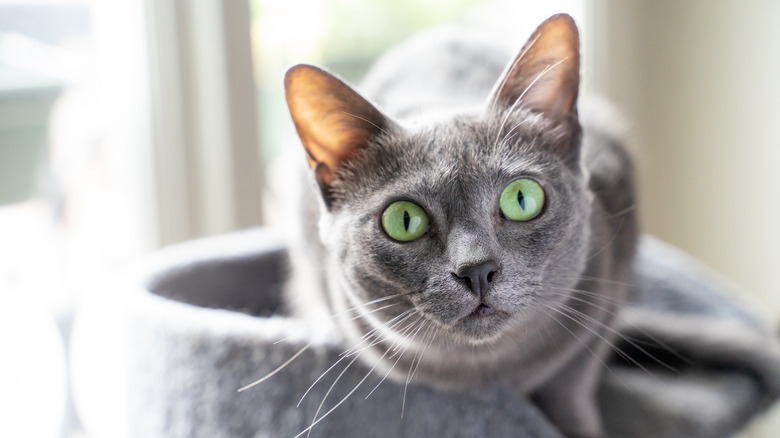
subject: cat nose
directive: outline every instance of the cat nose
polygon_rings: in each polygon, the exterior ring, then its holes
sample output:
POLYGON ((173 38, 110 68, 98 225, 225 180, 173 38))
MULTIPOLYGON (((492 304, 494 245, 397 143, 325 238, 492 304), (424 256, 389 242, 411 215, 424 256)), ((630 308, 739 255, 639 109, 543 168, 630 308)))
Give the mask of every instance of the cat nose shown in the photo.
POLYGON ((495 274, 498 269, 497 263, 491 260, 478 264, 465 266, 460 268, 454 274, 459 280, 465 283, 473 293, 481 297, 486 293, 493 280, 495 274))

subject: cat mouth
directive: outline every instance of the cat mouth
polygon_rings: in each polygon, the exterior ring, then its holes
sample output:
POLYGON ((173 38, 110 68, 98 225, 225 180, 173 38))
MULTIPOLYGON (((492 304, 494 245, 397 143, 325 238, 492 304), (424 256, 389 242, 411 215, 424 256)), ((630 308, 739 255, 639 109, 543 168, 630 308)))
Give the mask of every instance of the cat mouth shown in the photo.
POLYGON ((470 318, 482 318, 494 315, 498 312, 495 309, 481 302, 468 316, 470 318))
POLYGON ((497 309, 483 302, 481 302, 471 313, 466 316, 465 320, 484 320, 503 319, 509 315, 505 312, 497 309))
POLYGON ((502 331, 505 320, 510 316, 507 312, 499 310, 483 302, 481 302, 468 314, 459 321, 456 325, 457 329, 462 332, 470 342, 480 343, 498 336, 502 331))

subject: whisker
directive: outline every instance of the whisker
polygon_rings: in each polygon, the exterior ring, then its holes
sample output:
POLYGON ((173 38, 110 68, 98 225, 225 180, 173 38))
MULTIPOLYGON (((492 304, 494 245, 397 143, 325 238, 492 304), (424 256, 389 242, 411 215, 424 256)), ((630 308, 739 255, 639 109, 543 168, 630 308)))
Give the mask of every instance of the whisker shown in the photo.
MULTIPOLYGON (((353 359, 337 378, 326 393, 315 414, 314 419, 311 425, 294 437, 295 438, 299 437, 306 432, 308 437, 313 427, 325 418, 347 400, 365 381, 373 372, 385 356, 391 351, 392 346, 376 361, 374 365, 349 393, 328 411, 319 418, 317 417, 328 396, 339 380, 350 366, 358 359, 360 355, 356 355, 353 359)), ((418 321, 415 321, 407 326, 404 330, 406 330, 414 325, 418 321)))
POLYGON ((341 112, 346 115, 351 116, 355 118, 363 121, 371 125, 383 133, 389 135, 389 133, 384 129, 376 124, 365 118, 348 112, 342 110, 341 112))
MULTIPOLYGON (((404 392, 402 400, 402 404, 401 417, 402 419, 405 412, 405 403, 408 386, 409 382, 413 379, 416 374, 419 367, 422 361, 422 358, 427 351, 432 345, 435 337, 438 334, 440 327, 436 327, 427 346, 425 346, 416 365, 407 380, 404 388, 404 392)), ((415 363, 413 359, 412 364, 415 363)))
POLYGON ((367 315, 381 311, 398 305, 402 303, 393 303, 395 304, 391 304, 380 307, 355 316, 351 318, 350 317, 350 321, 353 321, 361 318, 367 315))
POLYGON ((616 228, 615 232, 603 247, 595 253, 589 256, 585 261, 589 261, 596 257, 602 253, 610 247, 618 235, 619 235, 625 220, 621 219, 616 228))
POLYGON ((616 310, 597 304, 584 298, 578 297, 571 294, 565 294, 561 292, 554 292, 555 294, 559 294, 568 298, 575 301, 585 304, 602 311, 612 316, 618 317, 620 312, 616 310))
POLYGON ((636 210, 638 208, 637 207, 636 203, 635 203, 615 213, 610 218, 615 219, 626 214, 636 210))
POLYGON ((272 343, 272 345, 276 345, 280 343, 284 342, 292 338, 294 336, 292 335, 285 337, 276 341, 272 343))
MULTIPOLYGON (((397 322, 404 319, 410 315, 415 309, 409 309, 397 315, 385 323, 384 326, 385 327, 391 328, 395 326, 397 322)), ((376 332, 377 332, 383 328, 382 326, 377 326, 372 329, 365 334, 361 338, 361 342, 374 336, 376 332)), ((349 354, 349 352, 355 349, 360 346, 362 342, 357 344, 352 348, 340 353, 342 355, 349 354)))
POLYGON ((268 379, 283 369, 309 348, 313 344, 309 343, 301 349, 298 352, 285 362, 274 370, 265 376, 243 387, 238 389, 237 392, 242 392, 246 390, 259 384, 268 379))
POLYGON ((394 298, 398 298, 408 294, 398 293, 400 294, 396 294, 383 297, 370 301, 353 306, 348 308, 344 310, 331 315, 331 319, 353 311, 365 306, 368 306, 390 300, 394 298))
MULTIPOLYGON (((339 381, 340 379, 359 357, 359 355, 353 358, 341 372, 334 381, 329 388, 318 407, 314 415, 314 417, 310 426, 302 431, 294 437, 296 438, 300 437, 303 433, 307 433, 307 438, 310 436, 311 431, 313 427, 330 413, 335 407, 330 411, 325 414, 317 420, 317 417, 329 395, 339 381)), ((339 405, 337 403, 336 407, 339 405)))
MULTIPOLYGON (((400 316, 406 314, 403 318, 395 322, 388 326, 387 324, 383 327, 377 327, 373 329, 369 332, 370 336, 366 337, 368 334, 363 336, 365 338, 362 342, 351 349, 341 353, 341 355, 350 356, 355 354, 354 350, 367 340, 373 337, 383 328, 391 330, 403 323, 407 319, 412 316, 415 309, 410 309, 405 312, 399 315, 400 316)), ((375 338, 375 340, 365 347, 359 350, 358 352, 369 348, 379 343, 384 339, 375 338)))
POLYGON ((365 122, 369 124, 387 136, 394 143, 398 146, 402 146, 398 138, 390 135, 388 131, 367 119, 362 117, 342 110, 341 112, 346 115, 351 116, 357 119, 365 122))
MULTIPOLYGON (((578 310, 566 305, 563 305, 567 311, 570 311, 594 323, 598 324, 625 341, 632 346, 660 365, 669 370, 676 373, 678 370, 664 362, 643 348, 638 344, 628 337, 619 332, 613 328, 594 318, 578 310)), ((608 342, 620 356, 644 369, 641 365, 612 342, 608 342)))
MULTIPOLYGON (((334 319, 337 317, 353 311, 361 307, 375 304, 403 296, 408 294, 395 294, 393 295, 387 296, 354 306, 351 307, 339 312, 335 313, 330 316, 330 319, 334 319)), ((386 309, 391 306, 385 306, 387 307, 378 308, 364 313, 352 318, 351 320, 354 320, 366 315, 379 311, 386 309)), ((280 343, 284 342, 294 337, 291 335, 280 339, 273 342, 272 345, 276 345, 280 343)), ((400 304, 401 303, 396 303, 392 305, 400 304)))
MULTIPOLYGON (((586 343, 554 316, 540 308, 535 308, 557 323, 566 331, 571 335, 611 374, 615 375, 614 371, 604 362, 602 358, 597 355, 586 343)), ((544 306, 550 309, 560 312, 552 306, 544 306)), ((568 315, 563 314, 563 315, 568 317, 568 315)))
MULTIPOLYGON (((417 351, 412 361, 414 369, 409 377, 409 381, 410 380, 414 379, 416 372, 419 367, 423 357, 425 353, 428 349, 432 340, 433 335, 429 341, 426 340, 434 327, 431 323, 426 330, 421 339, 422 349, 418 350, 419 354, 419 359, 417 351), (414 366, 415 359, 417 359, 417 364, 414 366)), ((436 326, 436 330, 432 331, 435 336, 435 332, 439 329, 436 326)))
MULTIPOLYGON (((503 118, 502 122, 498 129, 498 135, 502 132, 507 121, 509 117, 514 111, 517 106, 522 100, 526 94, 542 77, 562 63, 566 61, 569 57, 566 57, 551 65, 546 66, 534 79, 523 91, 520 95, 505 114, 503 118)), ((498 142, 498 136, 496 137, 496 142, 498 142)))
POLYGON ((618 305, 623 305, 628 301, 624 298, 605 296, 599 293, 577 288, 572 288, 550 285, 550 290, 547 292, 562 294, 562 295, 571 296, 571 293, 579 294, 588 297, 593 298, 605 304, 618 305), (564 294, 564 292, 569 292, 569 294, 564 294))
POLYGON ((304 393, 298 403, 296 404, 296 408, 300 406, 303 401, 308 394, 321 379, 326 375, 337 365, 346 358, 346 356, 342 356, 314 381, 310 386, 304 393))
MULTIPOLYGON (((533 47, 538 40, 541 35, 538 35, 528 42, 526 46, 518 56, 517 56, 512 65, 507 71, 506 75, 507 79, 515 69, 520 62, 525 56, 533 47)), ((504 87, 508 81, 504 80, 500 85, 495 94, 495 96, 499 96, 503 90, 504 87)), ((490 111, 494 111, 496 102, 495 103, 495 99, 491 104, 490 111)))
MULTIPOLYGON (((630 356, 612 342, 592 328, 587 326, 583 321, 564 311, 548 304, 542 303, 545 307, 566 317, 570 320, 576 323, 596 336, 620 354, 620 356, 631 362, 652 377, 657 378, 657 376, 635 359, 630 356)), ((603 360, 599 359, 599 361, 606 366, 603 360)), ((569 307, 568 306, 568 310, 575 310, 569 307)), ((603 328, 608 326, 602 324, 603 328)))
MULTIPOLYGON (((412 369, 413 369, 415 362, 419 355, 420 349, 417 349, 410 364, 409 371, 407 377, 406 385, 408 384, 411 378, 412 369)), ((419 333, 422 328, 425 324, 426 320, 424 320, 412 336, 408 345, 405 347, 403 355, 419 333)))
POLYGON ((632 288, 637 288, 640 286, 638 284, 626 282, 605 278, 583 275, 568 277, 558 277, 559 280, 584 280, 590 282, 600 283, 621 286, 632 288))
MULTIPOLYGON (((379 326, 364 335, 358 343, 353 347, 339 354, 340 358, 316 379, 304 393, 296 406, 299 406, 308 394, 320 380, 324 378, 334 367, 344 359, 353 355, 357 358, 361 352, 377 343, 373 343, 355 352, 357 348, 371 338, 379 330, 379 326)), ((403 318, 393 323, 387 328, 392 329, 403 322, 407 318, 403 318)), ((404 313, 408 313, 407 317, 412 314, 412 309, 411 309, 395 317, 394 320, 404 315, 404 313)))
MULTIPOLYGON (((556 293, 581 302, 588 304, 601 310, 608 312, 612 315, 620 319, 645 336, 657 345, 667 351, 678 359, 689 365, 692 363, 690 359, 682 355, 674 348, 663 341, 646 330, 629 321, 622 317, 620 311, 610 311, 602 306, 599 306, 592 302, 569 294, 565 294, 561 292, 551 291, 552 293, 556 293)), ((620 336, 628 342, 630 338, 636 345, 632 344, 641 351, 651 357, 653 357, 640 349, 638 345, 644 345, 648 346, 653 345, 651 342, 644 342, 640 339, 632 338, 621 333, 620 336)), ((604 298, 595 293, 590 292, 590 295, 586 294, 586 291, 575 289, 566 289, 572 292, 581 294, 595 298, 604 298)), ((608 304, 614 304, 614 303, 607 301, 608 304)))
POLYGON ((500 141, 502 143, 506 143, 510 142, 513 138, 520 134, 518 133, 520 132, 512 132, 523 124, 526 120, 523 120, 523 121, 517 124, 510 129, 507 133, 500 141))
MULTIPOLYGON (((377 384, 368 394, 364 399, 368 399, 373 392, 383 383, 395 367, 403 356, 403 353, 401 353, 385 375, 377 384)), ((407 347, 404 349, 404 353, 408 347, 414 339, 419 331, 425 323, 427 321, 423 320, 420 325, 418 329, 412 337, 407 343, 407 347)))

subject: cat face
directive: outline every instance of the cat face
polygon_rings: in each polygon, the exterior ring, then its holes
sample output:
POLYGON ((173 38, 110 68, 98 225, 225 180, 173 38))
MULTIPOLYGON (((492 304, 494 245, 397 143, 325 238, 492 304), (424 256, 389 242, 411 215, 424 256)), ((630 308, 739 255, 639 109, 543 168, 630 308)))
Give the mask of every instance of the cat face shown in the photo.
POLYGON ((389 133, 366 147, 364 153, 331 188, 332 204, 320 223, 321 237, 332 254, 348 288, 364 302, 392 295, 402 295, 403 306, 396 306, 384 316, 390 317, 410 307, 461 338, 473 341, 491 339, 509 325, 527 320, 533 303, 552 281, 561 286, 573 286, 573 272, 580 272, 584 264, 588 234, 589 202, 581 173, 549 150, 549 142, 534 116, 525 114, 511 120, 525 123, 520 136, 496 141, 499 130, 494 117, 467 117, 413 133, 389 133), (543 191, 544 201, 537 216, 525 221, 512 220, 502 211, 501 198, 506 188, 518 180, 535 182, 543 191), (390 208, 401 200, 419 208, 407 207, 398 220, 402 226, 417 215, 424 215, 427 223, 421 235, 409 241, 401 241, 389 234, 383 220, 390 208))
POLYGON ((511 326, 533 323, 535 300, 552 298, 542 296, 552 283, 559 288, 573 287, 586 259, 590 200, 579 164, 580 129, 576 116, 579 60, 576 28, 568 17, 556 16, 541 25, 498 83, 483 112, 407 130, 385 116, 340 80, 312 66, 296 66, 286 76, 287 99, 293 119, 306 151, 323 201, 319 235, 331 256, 332 287, 342 290, 354 304, 392 297, 394 305, 373 315, 383 323, 410 309, 458 339, 479 343, 495 338, 511 326))

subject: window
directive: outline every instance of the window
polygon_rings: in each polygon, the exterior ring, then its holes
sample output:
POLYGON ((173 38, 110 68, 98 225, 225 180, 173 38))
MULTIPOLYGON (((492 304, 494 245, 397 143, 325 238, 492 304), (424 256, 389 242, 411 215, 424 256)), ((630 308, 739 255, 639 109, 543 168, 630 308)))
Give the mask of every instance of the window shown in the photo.
POLYGON ((156 245, 154 229, 146 221, 150 215, 149 142, 145 139, 144 114, 140 111, 145 90, 145 65, 138 60, 145 39, 139 21, 141 9, 128 2, 56 1, 0 1, 0 299, 5 303, 0 310, 0 344, 15 361, 3 360, 1 372, 0 410, 16 413, 0 422, 0 436, 61 436, 61 430, 74 424, 67 397, 66 343, 73 312, 90 287, 106 275, 156 245))
POLYGON ((298 63, 310 63, 329 69, 353 84, 357 84, 372 62, 387 49, 423 29, 437 25, 456 24, 484 29, 496 29, 496 38, 503 37, 508 41, 507 47, 521 48, 532 30, 547 17, 560 12, 567 12, 574 16, 581 28, 586 26, 583 0, 562 0, 539 2, 508 0, 427 0, 383 0, 367 2, 352 0, 252 0, 252 25, 253 47, 260 119, 260 128, 263 156, 269 159, 274 158, 285 145, 294 144, 294 133, 283 99, 282 76, 286 68, 298 63))

